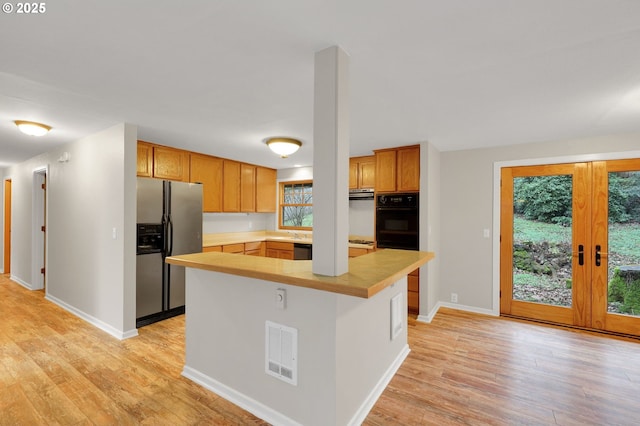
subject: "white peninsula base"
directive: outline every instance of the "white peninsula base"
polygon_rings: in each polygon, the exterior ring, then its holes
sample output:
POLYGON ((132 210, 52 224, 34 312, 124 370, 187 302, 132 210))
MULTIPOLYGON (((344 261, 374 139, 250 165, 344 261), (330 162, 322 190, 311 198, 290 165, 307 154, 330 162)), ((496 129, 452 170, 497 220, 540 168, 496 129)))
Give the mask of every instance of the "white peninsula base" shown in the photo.
POLYGON ((407 315, 406 310, 407 284, 406 275, 369 298, 364 298, 225 273, 186 267, 186 362, 183 375, 268 422, 277 425, 356 425, 362 422, 409 352, 407 341, 407 315), (287 383, 265 373, 265 321, 270 321, 297 329, 297 386, 287 383), (286 291, 285 309, 277 308, 276 292, 279 288, 286 291), (400 293, 400 312, 391 312, 392 298, 400 293), (391 316, 402 325, 392 333, 391 316))

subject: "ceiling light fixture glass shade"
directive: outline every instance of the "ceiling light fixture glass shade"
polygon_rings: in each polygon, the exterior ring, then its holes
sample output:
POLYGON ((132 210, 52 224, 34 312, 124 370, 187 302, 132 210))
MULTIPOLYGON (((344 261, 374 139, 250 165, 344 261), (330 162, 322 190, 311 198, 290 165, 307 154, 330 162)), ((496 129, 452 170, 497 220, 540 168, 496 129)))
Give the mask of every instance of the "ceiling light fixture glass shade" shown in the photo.
POLYGON ((43 136, 51 130, 51 127, 40 123, 28 121, 17 120, 13 121, 21 132, 31 136, 43 136))
POLYGON ((271 138, 266 141, 266 143, 271 150, 275 153, 279 155, 283 158, 286 158, 290 155, 294 153, 301 147, 302 143, 297 139, 289 138, 277 137, 279 138, 271 138))

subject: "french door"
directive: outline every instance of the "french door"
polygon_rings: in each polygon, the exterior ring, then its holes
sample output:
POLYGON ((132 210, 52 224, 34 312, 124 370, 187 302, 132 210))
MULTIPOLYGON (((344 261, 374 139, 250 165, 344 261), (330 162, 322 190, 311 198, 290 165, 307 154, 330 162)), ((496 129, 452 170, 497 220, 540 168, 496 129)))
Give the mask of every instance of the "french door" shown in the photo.
POLYGON ((640 335, 640 159, 502 168, 501 174, 500 314, 529 318, 561 324, 635 335, 640 335))

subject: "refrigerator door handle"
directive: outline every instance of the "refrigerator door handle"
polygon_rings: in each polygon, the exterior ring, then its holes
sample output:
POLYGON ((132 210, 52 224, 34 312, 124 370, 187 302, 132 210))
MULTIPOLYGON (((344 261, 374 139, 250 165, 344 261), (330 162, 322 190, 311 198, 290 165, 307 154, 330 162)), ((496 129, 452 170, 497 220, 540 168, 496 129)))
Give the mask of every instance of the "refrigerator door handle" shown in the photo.
POLYGON ((163 213, 161 221, 163 236, 163 243, 162 254, 163 260, 167 256, 169 240, 168 242, 168 224, 167 215, 163 213))
POLYGON ((170 213, 168 216, 167 237, 168 241, 168 245, 166 254, 169 256, 173 255, 172 254, 173 246, 173 225, 170 213))

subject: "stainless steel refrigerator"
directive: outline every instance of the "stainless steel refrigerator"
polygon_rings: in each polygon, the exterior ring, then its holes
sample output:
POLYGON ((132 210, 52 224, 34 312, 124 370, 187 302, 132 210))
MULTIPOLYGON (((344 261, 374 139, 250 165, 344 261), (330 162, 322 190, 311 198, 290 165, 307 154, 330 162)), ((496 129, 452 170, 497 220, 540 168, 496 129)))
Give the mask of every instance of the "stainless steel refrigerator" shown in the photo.
POLYGON ((137 178, 137 224, 136 301, 136 326, 141 327, 185 312, 185 272, 184 267, 166 264, 165 260, 166 256, 202 252, 202 185, 148 178, 137 178))

